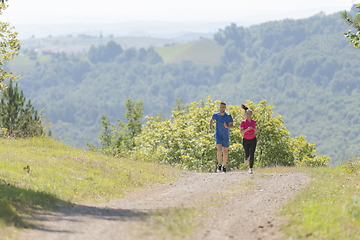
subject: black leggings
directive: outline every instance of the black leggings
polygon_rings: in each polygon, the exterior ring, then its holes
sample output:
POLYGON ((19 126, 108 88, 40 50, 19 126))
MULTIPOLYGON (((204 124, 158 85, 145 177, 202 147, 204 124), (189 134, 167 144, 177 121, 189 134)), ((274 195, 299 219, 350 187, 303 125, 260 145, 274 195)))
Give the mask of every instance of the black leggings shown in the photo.
POLYGON ((245 152, 245 159, 248 159, 250 155, 250 168, 253 168, 254 160, 254 155, 257 143, 257 141, 256 137, 250 140, 248 139, 243 138, 243 144, 242 142, 245 152))

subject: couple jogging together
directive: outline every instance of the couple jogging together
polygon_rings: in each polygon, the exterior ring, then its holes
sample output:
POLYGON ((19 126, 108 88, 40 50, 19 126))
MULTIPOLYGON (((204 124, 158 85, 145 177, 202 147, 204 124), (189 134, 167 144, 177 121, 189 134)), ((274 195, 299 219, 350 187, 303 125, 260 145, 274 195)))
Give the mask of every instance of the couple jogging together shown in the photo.
MULTIPOLYGON (((230 129, 234 128, 233 121, 232 117, 230 113, 226 112, 226 103, 222 101, 219 105, 219 111, 213 114, 209 122, 209 133, 212 133, 213 121, 216 121, 216 127, 214 135, 215 136, 217 151, 217 160, 218 162, 217 171, 226 173, 226 164, 228 157, 228 152, 230 136, 230 129)), ((253 173, 254 155, 256 147, 257 142, 255 133, 258 131, 256 127, 256 121, 252 117, 252 110, 247 107, 243 104, 241 104, 241 108, 244 109, 244 114, 245 118, 240 124, 240 132, 243 136, 243 140, 242 144, 245 152, 244 163, 250 167, 248 171, 251 175, 253 173)))

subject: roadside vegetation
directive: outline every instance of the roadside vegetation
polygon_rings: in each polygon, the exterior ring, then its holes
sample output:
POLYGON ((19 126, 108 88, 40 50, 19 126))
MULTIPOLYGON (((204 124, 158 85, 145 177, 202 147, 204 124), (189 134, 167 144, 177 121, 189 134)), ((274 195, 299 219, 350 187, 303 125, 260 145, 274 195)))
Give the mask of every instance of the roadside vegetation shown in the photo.
POLYGON ((0 230, 6 226, 22 227, 29 227, 29 223, 23 221, 23 216, 37 210, 53 210, 60 206, 65 207, 74 204, 95 203, 123 197, 129 192, 135 190, 140 191, 148 188, 153 184, 170 182, 175 180, 178 176, 178 171, 162 165, 143 162, 135 162, 122 158, 117 158, 97 153, 81 150, 67 146, 48 137, 20 139, 0 139, 0 230))
POLYGON ((360 231, 360 157, 353 155, 347 158, 347 163, 337 167, 315 168, 311 168, 305 170, 312 179, 311 183, 298 194, 296 198, 291 201, 281 210, 280 214, 288 217, 289 221, 284 228, 284 232, 292 239, 360 239, 359 233, 360 231))
MULTIPOLYGON (((73 204, 95 203, 123 197, 130 191, 142 191, 157 183, 168 183, 175 180, 179 175, 178 169, 154 163, 140 162, 77 149, 65 145, 50 138, 34 138, 30 139, 2 139, 0 146, 1 157, 0 168, 0 230, 1 236, 9 236, 10 232, 16 232, 16 228, 33 227, 30 223, 24 221, 24 216, 38 210, 54 210, 58 207, 69 207, 73 204)), ((259 178, 264 173, 291 172, 306 172, 312 179, 309 185, 302 190, 296 197, 283 207, 279 214, 288 217, 288 223, 284 225, 284 233, 293 239, 357 239, 360 228, 360 157, 352 156, 346 163, 336 167, 277 167, 258 169, 259 178)), ((199 214, 206 218, 206 213, 200 213, 195 209, 189 209, 180 206, 177 208, 164 210, 151 215, 151 226, 158 230, 160 234, 165 234, 176 237, 183 237, 195 231, 194 221, 198 221, 199 214), (197 216, 193 222, 193 216, 197 216)), ((247 189, 238 189, 242 191, 247 189)))

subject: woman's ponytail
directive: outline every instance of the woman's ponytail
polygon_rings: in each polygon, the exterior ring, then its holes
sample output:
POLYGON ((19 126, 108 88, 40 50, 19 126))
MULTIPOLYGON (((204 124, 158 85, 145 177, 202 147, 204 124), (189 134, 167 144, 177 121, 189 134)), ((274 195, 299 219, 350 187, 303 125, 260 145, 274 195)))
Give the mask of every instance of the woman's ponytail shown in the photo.
POLYGON ((245 110, 246 113, 246 110, 250 109, 243 104, 241 104, 241 108, 245 110))

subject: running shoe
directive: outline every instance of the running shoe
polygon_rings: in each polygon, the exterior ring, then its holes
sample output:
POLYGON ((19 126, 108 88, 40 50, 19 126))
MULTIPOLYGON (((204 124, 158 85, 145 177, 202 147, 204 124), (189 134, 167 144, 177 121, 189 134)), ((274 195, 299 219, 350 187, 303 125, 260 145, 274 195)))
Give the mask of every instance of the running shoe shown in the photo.
POLYGON ((223 167, 223 173, 226 173, 226 167, 223 167))
POLYGON ((253 172, 252 168, 249 168, 248 172, 250 173, 248 174, 253 174, 253 172))
POLYGON ((222 170, 222 165, 220 163, 218 166, 217 172, 221 172, 222 170))
POLYGON ((246 164, 248 167, 249 163, 248 159, 244 159, 245 166, 246 164))

